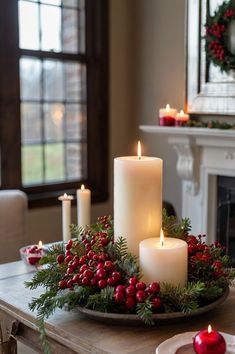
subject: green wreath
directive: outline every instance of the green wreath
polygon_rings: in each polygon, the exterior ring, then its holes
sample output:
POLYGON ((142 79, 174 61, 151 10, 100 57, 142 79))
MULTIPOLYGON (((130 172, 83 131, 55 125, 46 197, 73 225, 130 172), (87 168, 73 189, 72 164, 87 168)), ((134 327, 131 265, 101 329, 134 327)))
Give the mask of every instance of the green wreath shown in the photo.
POLYGON ((208 62, 211 62, 217 66, 219 66, 221 71, 227 72, 232 69, 235 70, 235 55, 229 50, 227 42, 228 42, 228 31, 231 21, 235 19, 235 4, 233 0, 225 1, 218 7, 213 16, 208 15, 206 22, 205 49, 207 57, 208 62))

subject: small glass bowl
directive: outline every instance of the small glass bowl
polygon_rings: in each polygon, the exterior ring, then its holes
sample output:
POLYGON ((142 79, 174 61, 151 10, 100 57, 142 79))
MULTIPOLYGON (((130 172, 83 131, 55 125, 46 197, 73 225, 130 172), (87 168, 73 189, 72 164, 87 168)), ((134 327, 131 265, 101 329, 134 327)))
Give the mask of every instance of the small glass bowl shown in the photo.
POLYGON ((19 249, 21 259, 27 264, 32 265, 37 265, 39 261, 46 252, 47 251, 43 248, 40 248, 36 245, 30 245, 22 247, 20 250, 19 249))

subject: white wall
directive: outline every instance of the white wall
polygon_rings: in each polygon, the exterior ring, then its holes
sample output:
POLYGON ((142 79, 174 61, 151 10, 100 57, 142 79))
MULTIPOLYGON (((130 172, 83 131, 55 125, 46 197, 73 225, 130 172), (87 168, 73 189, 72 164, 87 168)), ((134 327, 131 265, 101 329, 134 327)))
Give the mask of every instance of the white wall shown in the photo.
MULTIPOLYGON (((94 221, 98 215, 113 214, 112 200, 113 176, 113 157, 118 156, 135 154, 137 138, 141 137, 145 154, 161 157, 164 161, 164 199, 173 203, 180 216, 181 204, 181 188, 179 179, 175 172, 176 154, 168 145, 163 137, 141 133, 138 129, 138 124, 156 124, 157 110, 168 103, 179 109, 183 106, 184 94, 184 40, 185 6, 184 0, 110 0, 110 154, 109 165, 110 183, 110 198, 108 202, 92 206, 92 220, 94 221)), ((61 239, 61 211, 58 203, 58 207, 29 210, 29 231, 30 241, 35 242, 41 239, 45 242, 61 239)), ((75 207, 72 214, 72 222, 76 223, 76 212, 75 207)))

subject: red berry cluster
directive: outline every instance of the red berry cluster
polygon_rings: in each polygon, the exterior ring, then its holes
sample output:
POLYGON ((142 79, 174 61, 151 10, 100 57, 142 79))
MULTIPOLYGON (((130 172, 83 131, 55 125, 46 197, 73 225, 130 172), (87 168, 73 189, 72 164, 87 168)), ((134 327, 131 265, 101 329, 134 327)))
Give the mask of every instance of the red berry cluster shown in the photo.
POLYGON ((225 30, 225 26, 224 24, 220 24, 216 23, 206 28, 207 34, 210 34, 214 36, 219 39, 222 38, 223 33, 225 30))
POLYGON ((233 18, 235 15, 235 10, 233 9, 229 9, 227 10, 226 10, 223 16, 225 17, 223 18, 233 18))
POLYGON ((222 61, 225 59, 225 52, 224 48, 220 43, 215 40, 209 43, 209 48, 211 51, 211 52, 215 57, 216 58, 222 61))
POLYGON ((65 278, 59 282, 59 289, 72 288, 76 285, 93 286, 103 289, 108 285, 113 286, 117 285, 121 279, 121 274, 116 270, 113 262, 107 253, 103 251, 102 247, 98 253, 91 249, 94 241, 97 245, 97 237, 98 237, 103 246, 104 240, 109 240, 103 236, 104 233, 98 233, 89 241, 85 238, 81 241, 85 246, 85 254, 80 257, 72 252, 76 252, 77 241, 69 240, 66 246, 65 256, 61 254, 57 256, 57 263, 61 265, 62 264, 67 266, 65 278))
POLYGON ((199 235, 196 237, 193 235, 189 235, 186 237, 186 241, 188 244, 189 266, 189 270, 193 275, 196 271, 197 274, 202 273, 201 276, 206 276, 207 278, 211 277, 213 279, 217 279, 222 276, 226 277, 227 275, 223 268, 223 264, 220 258, 223 254, 224 249, 219 242, 215 242, 213 245, 209 246, 202 242, 202 237, 205 237, 205 235, 199 235))
POLYGON ((157 296, 160 290, 160 286, 157 282, 153 282, 147 286, 144 282, 140 281, 135 277, 130 277, 127 285, 119 285, 115 287, 114 299, 116 303, 123 306, 127 310, 133 310, 137 303, 143 303, 147 298, 151 300, 152 306, 152 310, 159 310, 162 304, 159 296, 157 296))

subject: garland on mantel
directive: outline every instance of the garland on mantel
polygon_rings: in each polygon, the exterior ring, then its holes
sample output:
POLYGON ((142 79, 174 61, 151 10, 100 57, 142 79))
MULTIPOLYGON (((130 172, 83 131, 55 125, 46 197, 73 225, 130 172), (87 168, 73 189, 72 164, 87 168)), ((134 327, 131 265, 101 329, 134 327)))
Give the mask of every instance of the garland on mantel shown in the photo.
POLYGON ((208 14, 206 22, 205 49, 208 61, 213 63, 214 65, 219 66, 221 71, 227 72, 232 69, 233 71, 235 68, 235 55, 230 50, 228 46, 228 37, 229 27, 231 23, 235 18, 235 5, 233 0, 225 1, 218 7, 213 16, 211 16, 208 14))
POLYGON ((184 126, 189 127, 205 128, 214 129, 218 129, 227 130, 231 129, 235 130, 235 124, 231 124, 226 122, 221 122, 214 120, 207 122, 193 120, 189 120, 188 122, 184 124, 184 126))

